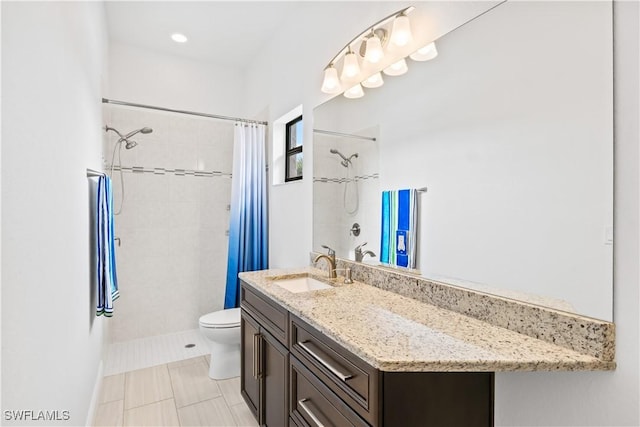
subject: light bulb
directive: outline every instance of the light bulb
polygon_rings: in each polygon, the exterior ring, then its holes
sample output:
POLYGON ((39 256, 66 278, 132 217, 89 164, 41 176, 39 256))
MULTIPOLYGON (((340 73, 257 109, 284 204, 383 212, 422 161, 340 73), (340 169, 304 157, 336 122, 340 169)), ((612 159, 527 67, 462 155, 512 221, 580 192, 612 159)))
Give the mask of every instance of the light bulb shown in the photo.
POLYGON ((333 67, 333 63, 325 69, 324 78, 321 89, 323 93, 331 94, 335 94, 340 92, 341 88, 340 82, 338 78, 337 70, 333 67))
POLYGON ((412 40, 412 36, 411 31, 409 18, 406 15, 402 14, 397 16, 393 22, 391 37, 391 42, 397 46, 402 47, 408 44, 412 40))
POLYGON ((364 94, 364 93, 361 85, 359 83, 357 84, 346 91, 344 92, 344 96, 347 98, 352 99, 359 98, 365 95, 364 94))
POLYGON ((382 76, 380 72, 377 72, 368 78, 364 80, 361 84, 365 87, 368 88, 376 88, 382 86, 384 83, 382 76))
POLYGON ((341 78, 344 81, 354 80, 360 73, 360 68, 358 62, 357 56, 353 51, 349 50, 349 52, 345 55, 343 63, 343 67, 342 71, 341 78))
POLYGON ((390 66, 383 70, 384 73, 390 76, 398 76, 403 74, 407 72, 408 68, 405 60, 404 58, 400 60, 390 65, 390 66))
POLYGON ((171 35, 172 40, 178 43, 184 43, 188 41, 188 38, 183 34, 179 33, 175 33, 171 35))
POLYGON ((417 50, 417 51, 410 55, 410 59, 417 61, 426 61, 435 58, 438 54, 434 41, 425 46, 417 50))
POLYGON ((365 60, 373 64, 377 63, 384 57, 384 53, 382 47, 381 42, 378 36, 374 33, 372 36, 367 39, 366 43, 366 47, 365 60))

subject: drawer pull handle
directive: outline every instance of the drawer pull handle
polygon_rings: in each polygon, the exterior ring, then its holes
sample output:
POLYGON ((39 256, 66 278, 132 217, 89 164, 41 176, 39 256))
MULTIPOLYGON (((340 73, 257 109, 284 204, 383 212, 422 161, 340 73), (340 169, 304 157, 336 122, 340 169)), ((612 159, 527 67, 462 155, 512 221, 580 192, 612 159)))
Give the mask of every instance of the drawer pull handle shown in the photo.
POLYGON ((259 349, 260 341, 259 343, 260 336, 259 332, 253 335, 253 362, 252 371, 253 377, 254 379, 258 379, 259 373, 259 361, 260 357, 259 353, 259 349))
POLYGON ((302 408, 313 421, 316 425, 318 427, 325 427, 325 426, 310 409, 305 403, 309 399, 302 399, 298 401, 300 408, 302 408))
POLYGON ((353 377, 353 375, 349 375, 341 373, 339 370, 323 359, 316 353, 308 347, 308 346, 304 344, 309 342, 306 341, 302 342, 298 342, 298 345, 304 349, 308 353, 313 357, 326 368, 339 378, 344 382, 353 377))

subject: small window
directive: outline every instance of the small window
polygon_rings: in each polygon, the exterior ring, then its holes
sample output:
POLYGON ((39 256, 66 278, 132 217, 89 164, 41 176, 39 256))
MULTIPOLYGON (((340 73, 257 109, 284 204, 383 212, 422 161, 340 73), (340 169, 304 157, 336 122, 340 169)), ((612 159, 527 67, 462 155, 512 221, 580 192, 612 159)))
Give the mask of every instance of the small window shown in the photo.
POLYGON ((284 125, 286 129, 285 146, 285 182, 303 179, 303 126, 302 115, 284 125))

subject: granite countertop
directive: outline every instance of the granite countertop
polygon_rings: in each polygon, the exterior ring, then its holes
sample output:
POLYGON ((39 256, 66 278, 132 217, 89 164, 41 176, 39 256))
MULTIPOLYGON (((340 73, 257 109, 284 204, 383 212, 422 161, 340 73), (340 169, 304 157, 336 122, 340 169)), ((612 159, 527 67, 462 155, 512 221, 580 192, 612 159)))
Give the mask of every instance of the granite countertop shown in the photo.
POLYGON ((343 285, 342 278, 328 280, 326 272, 310 267, 296 269, 279 270, 275 269, 242 273, 238 276, 250 286, 271 298, 374 367, 384 371, 549 371, 610 370, 615 368, 615 362, 603 360, 571 350, 457 313, 358 282, 343 285), (329 289, 298 293, 293 293, 275 284, 273 279, 308 275, 335 286, 329 289))

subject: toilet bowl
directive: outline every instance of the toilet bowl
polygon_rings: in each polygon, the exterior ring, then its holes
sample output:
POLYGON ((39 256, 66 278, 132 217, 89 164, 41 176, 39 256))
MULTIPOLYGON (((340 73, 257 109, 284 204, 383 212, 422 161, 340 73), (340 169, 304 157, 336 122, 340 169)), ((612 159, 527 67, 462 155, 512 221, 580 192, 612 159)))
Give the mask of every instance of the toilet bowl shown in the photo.
POLYGON ((240 376, 240 344, 241 340, 240 327, 240 319, 241 317, 240 308, 234 308, 214 312, 203 315, 199 320, 199 325, 201 333, 206 337, 209 343, 211 352, 211 357, 209 373, 209 377, 218 380, 240 376))

